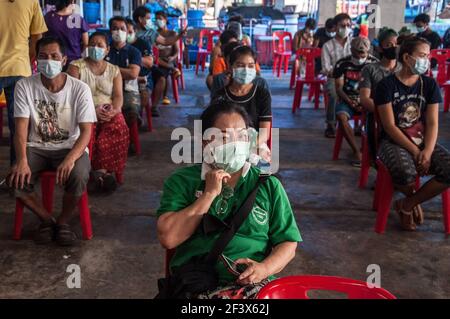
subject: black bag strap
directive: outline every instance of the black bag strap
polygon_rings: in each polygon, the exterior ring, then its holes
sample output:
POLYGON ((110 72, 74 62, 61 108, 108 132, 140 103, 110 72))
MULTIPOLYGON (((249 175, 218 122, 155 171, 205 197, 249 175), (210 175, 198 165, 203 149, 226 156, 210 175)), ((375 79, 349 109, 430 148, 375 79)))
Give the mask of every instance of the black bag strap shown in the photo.
POLYGON ((250 193, 247 197, 243 203, 236 212, 228 225, 216 241, 213 247, 206 257, 204 261, 211 263, 215 263, 223 251, 234 236, 242 224, 246 219, 250 213, 256 199, 256 195, 259 189, 260 185, 266 181, 270 175, 260 175, 255 187, 250 193))

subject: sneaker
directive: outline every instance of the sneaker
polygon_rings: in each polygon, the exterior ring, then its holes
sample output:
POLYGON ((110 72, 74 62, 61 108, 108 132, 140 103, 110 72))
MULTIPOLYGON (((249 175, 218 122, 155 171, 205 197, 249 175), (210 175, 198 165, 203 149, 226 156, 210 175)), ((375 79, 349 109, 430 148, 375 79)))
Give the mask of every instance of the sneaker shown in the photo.
POLYGON ((328 125, 326 129, 324 135, 325 133, 325 137, 330 138, 335 138, 335 132, 334 128, 330 125, 328 125))
POLYGON ((165 105, 170 105, 171 103, 170 99, 166 96, 162 99, 162 104, 165 105))
POLYGON ((76 234, 72 231, 70 226, 67 224, 56 225, 56 242, 61 246, 73 246, 77 239, 77 238, 76 234))
POLYGON ((34 239, 35 243, 39 245, 47 244, 51 242, 55 239, 55 230, 56 224, 55 222, 52 218, 51 220, 45 221, 40 224, 36 232, 34 239))

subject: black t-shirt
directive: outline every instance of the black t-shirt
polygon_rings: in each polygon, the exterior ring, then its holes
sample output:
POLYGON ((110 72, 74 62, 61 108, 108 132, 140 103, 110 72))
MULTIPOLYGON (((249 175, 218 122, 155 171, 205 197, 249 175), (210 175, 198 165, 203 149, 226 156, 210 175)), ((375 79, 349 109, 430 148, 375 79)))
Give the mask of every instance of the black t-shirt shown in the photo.
POLYGON ((271 94, 269 90, 263 86, 258 84, 254 84, 253 87, 247 95, 243 96, 236 96, 231 93, 227 86, 217 91, 214 100, 219 99, 225 99, 243 107, 249 115, 252 121, 253 127, 259 131, 259 122, 264 121, 272 121, 271 102, 271 94))
POLYGON ((332 39, 332 37, 329 37, 326 32, 326 28, 322 27, 322 28, 317 29, 316 34, 315 32, 314 37, 315 41, 317 39, 319 40, 318 47, 321 48, 322 48, 324 44, 328 41, 332 39))
POLYGON ((364 63, 360 65, 354 63, 351 55, 341 59, 337 62, 335 67, 333 71, 333 78, 338 79, 344 76, 344 83, 343 90, 346 95, 352 100, 359 101, 359 85, 361 76, 361 72, 364 67, 369 64, 374 63, 378 61, 374 56, 369 55, 364 63))
MULTIPOLYGON (((139 50, 140 54, 141 52, 142 57, 152 56, 152 48, 149 43, 140 38, 137 38, 136 42, 133 43, 132 46, 139 50)), ((139 76, 145 76, 149 74, 150 70, 142 66, 141 67, 141 68, 139 76)))
MULTIPOLYGON (((404 84, 394 74, 385 78, 377 85, 374 102, 377 107, 390 103, 392 103, 392 109, 394 114, 396 126, 405 131, 406 130, 410 132, 409 136, 412 136, 415 143, 419 146, 425 137, 419 133, 415 134, 414 130, 418 131, 420 126, 426 127, 426 111, 428 105, 442 102, 442 96, 437 82, 432 78, 423 75, 413 86, 408 86, 404 84)), ((382 137, 386 137, 385 132, 382 137)))
POLYGON ((423 33, 418 33, 417 36, 420 37, 424 38, 430 42, 431 44, 431 49, 438 49, 439 47, 442 43, 442 41, 438 33, 437 33, 433 31, 431 33, 421 32, 423 33))

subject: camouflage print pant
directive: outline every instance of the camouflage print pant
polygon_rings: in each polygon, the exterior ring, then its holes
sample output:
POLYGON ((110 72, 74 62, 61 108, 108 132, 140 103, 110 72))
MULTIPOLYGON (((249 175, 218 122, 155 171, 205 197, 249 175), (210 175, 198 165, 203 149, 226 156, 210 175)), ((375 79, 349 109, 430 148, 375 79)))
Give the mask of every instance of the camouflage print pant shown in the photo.
POLYGON ((269 279, 265 279, 259 283, 246 285, 245 286, 241 286, 235 283, 222 287, 220 287, 214 290, 203 293, 197 296, 198 299, 254 299, 258 293, 265 285, 269 283, 269 279))

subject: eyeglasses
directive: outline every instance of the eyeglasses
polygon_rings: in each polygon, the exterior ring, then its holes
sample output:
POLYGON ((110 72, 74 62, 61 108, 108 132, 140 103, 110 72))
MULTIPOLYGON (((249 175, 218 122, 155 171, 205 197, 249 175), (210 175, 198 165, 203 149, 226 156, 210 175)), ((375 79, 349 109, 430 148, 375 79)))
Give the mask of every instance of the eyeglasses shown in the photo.
POLYGON ((218 201, 216 202, 215 209, 218 215, 219 214, 224 214, 228 210, 229 204, 229 200, 234 194, 234 189, 227 184, 223 183, 221 193, 220 193, 218 201))

